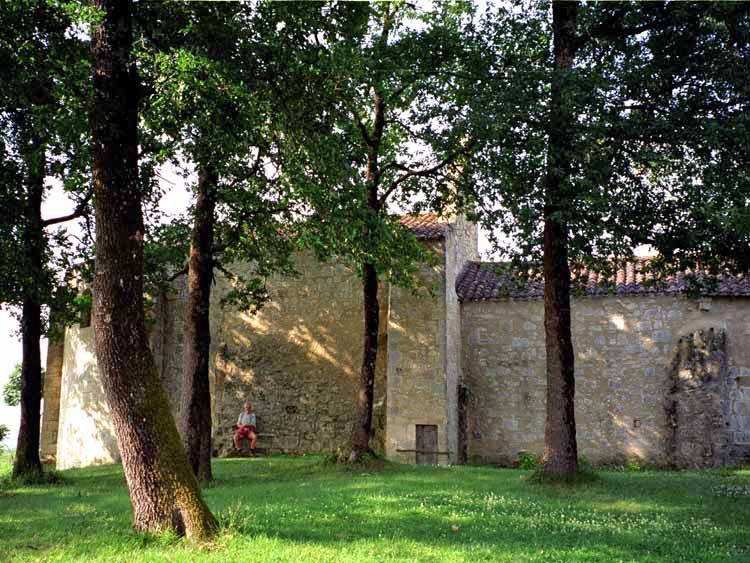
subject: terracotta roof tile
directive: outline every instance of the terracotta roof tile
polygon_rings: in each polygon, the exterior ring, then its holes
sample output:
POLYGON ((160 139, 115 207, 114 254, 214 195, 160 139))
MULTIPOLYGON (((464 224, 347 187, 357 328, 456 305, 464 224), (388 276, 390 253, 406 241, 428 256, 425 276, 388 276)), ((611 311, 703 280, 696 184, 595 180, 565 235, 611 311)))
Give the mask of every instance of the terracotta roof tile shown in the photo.
POLYGON ((404 215, 399 218, 400 223, 414 232, 415 236, 419 239, 426 240, 436 240, 444 237, 447 224, 441 221, 437 214, 420 214, 418 215, 404 215))
MULTIPOLYGON (((654 273, 642 271, 647 260, 642 259, 627 264, 608 277, 600 273, 584 270, 572 274, 573 282, 572 293, 581 292, 588 296, 662 294, 685 293, 688 289, 688 278, 692 277, 691 272, 682 272, 654 281, 654 273)), ((464 267, 456 282, 456 291, 460 301, 472 301, 506 299, 542 299, 544 294, 544 282, 540 274, 525 279, 502 270, 499 263, 468 262, 464 267)), ((716 280, 715 285, 709 284, 709 289, 703 293, 708 296, 750 296, 750 276, 746 274, 737 276, 721 275, 716 280)), ((706 278, 702 275, 694 276, 699 281, 706 278)))

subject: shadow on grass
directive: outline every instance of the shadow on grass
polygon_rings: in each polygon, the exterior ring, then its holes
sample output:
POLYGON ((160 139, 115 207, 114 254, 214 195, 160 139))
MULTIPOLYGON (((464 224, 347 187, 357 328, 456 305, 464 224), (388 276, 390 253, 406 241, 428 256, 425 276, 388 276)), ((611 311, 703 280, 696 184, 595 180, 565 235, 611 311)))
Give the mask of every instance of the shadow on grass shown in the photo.
MULTIPOLYGON (((386 549, 403 551, 404 558, 448 560, 556 560, 597 561, 620 560, 657 561, 738 560, 743 542, 737 538, 750 537, 750 504, 747 498, 718 497, 713 490, 727 479, 737 480, 737 475, 706 472, 681 472, 601 473, 598 482, 576 489, 530 485, 524 479, 528 472, 479 468, 433 468, 388 464, 378 471, 356 471, 328 466, 311 457, 216 461, 217 481, 205 490, 206 499, 223 524, 227 545, 269 538, 291 549, 332 549, 342 553, 365 545, 372 560, 386 549)), ((18 489, 11 498, 0 498, 0 532, 20 558, 38 558, 65 545, 65 556, 79 558, 105 557, 113 550, 173 550, 164 539, 139 535, 130 531, 130 506, 119 467, 113 466, 64 472, 70 484, 63 488, 18 489)))

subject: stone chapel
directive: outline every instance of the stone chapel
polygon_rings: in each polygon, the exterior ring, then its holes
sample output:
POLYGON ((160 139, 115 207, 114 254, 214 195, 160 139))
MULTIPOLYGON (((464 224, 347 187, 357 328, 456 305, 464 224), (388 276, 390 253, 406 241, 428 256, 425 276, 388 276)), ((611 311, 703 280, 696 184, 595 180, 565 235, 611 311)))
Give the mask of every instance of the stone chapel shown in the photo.
MULTIPOLYGON (((440 256, 437 264, 422 269, 423 286, 414 291, 382 284, 379 294, 381 316, 375 399, 373 446, 390 459, 410 463, 489 463, 511 465, 521 452, 542 454, 545 413, 545 360, 542 281, 531 281, 522 287, 510 283, 494 264, 479 261, 476 226, 460 217, 449 223, 430 215, 408 216, 401 221, 440 256)), ((662 466, 701 467, 750 462, 750 277, 723 277, 711 294, 692 299, 682 274, 650 284, 637 261, 608 278, 591 273, 572 301, 576 378, 576 415, 579 452, 595 464, 621 464, 631 461, 662 466)), ((220 279, 213 291, 211 384, 215 455, 223 455, 231 445, 232 427, 245 400, 253 402, 261 433, 270 435, 270 450, 294 453, 331 451, 348 444, 354 419, 362 333, 362 287, 356 273, 337 261, 321 263, 309 254, 296 256, 299 277, 273 278, 269 283, 270 301, 256 314, 221 308, 218 302, 227 288, 220 279)), ((62 342, 50 343, 44 395, 42 454, 64 469, 120 460, 96 365, 93 328, 83 321, 67 329, 62 342)), ((155 302, 156 320, 151 332, 152 350, 176 412, 179 406, 185 288, 177 282, 173 293, 155 302)))

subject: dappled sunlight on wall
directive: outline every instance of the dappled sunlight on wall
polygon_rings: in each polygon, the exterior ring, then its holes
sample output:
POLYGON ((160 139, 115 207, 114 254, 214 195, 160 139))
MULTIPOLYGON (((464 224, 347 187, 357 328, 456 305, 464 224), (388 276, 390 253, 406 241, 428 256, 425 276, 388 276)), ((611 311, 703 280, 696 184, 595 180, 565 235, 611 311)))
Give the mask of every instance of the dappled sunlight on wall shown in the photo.
MULTIPOLYGON (((750 373, 750 347, 742 344, 750 338, 750 300, 715 298, 712 306, 680 296, 608 296, 575 298, 572 304, 572 325, 576 375, 576 419, 579 453, 596 463, 622 463, 632 460, 662 465, 670 463, 668 440, 672 432, 664 407, 670 387, 669 367, 675 346, 681 334, 707 325, 724 327, 728 335, 729 373, 750 373)), ((465 302, 462 313, 464 347, 463 358, 464 377, 469 389, 468 435, 470 456, 476 461, 490 461, 511 464, 521 451, 543 452, 546 384, 542 301, 506 301, 465 302)), ((731 403, 727 399, 725 409, 743 410, 731 403)))
MULTIPOLYGON (((215 430, 214 435, 215 448, 220 453, 230 447, 232 428, 245 400, 251 401, 258 416, 259 432, 273 434, 272 449, 286 452, 327 451, 346 446, 350 439, 356 411, 356 396, 361 360, 363 322, 361 281, 350 269, 335 261, 320 263, 313 256, 304 254, 296 256, 296 266, 302 275, 298 277, 273 277, 268 285, 271 300, 254 314, 220 307, 218 301, 228 288, 227 281, 221 280, 213 290, 211 370, 215 430)), ((384 405, 385 385, 385 332, 387 313, 387 286, 380 286, 381 319, 381 347, 377 366, 375 402, 384 405)))

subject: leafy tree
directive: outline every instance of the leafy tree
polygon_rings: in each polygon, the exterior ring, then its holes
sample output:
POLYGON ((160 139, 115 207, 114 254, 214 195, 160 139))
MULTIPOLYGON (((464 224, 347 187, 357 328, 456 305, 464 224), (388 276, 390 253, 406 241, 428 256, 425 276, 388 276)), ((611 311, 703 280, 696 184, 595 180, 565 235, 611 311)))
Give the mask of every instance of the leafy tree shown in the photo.
POLYGON ((60 2, 23 0, 4 5, 0 15, 0 64, 3 86, 0 96, 0 120, 2 124, 0 166, 0 195, 4 209, 0 222, 0 302, 20 314, 23 353, 20 391, 21 421, 13 473, 15 477, 32 477, 42 471, 39 455, 39 432, 42 374, 39 345, 45 329, 44 307, 63 309, 72 302, 72 295, 60 278, 69 265, 73 243, 63 230, 51 233, 49 228, 84 215, 88 207, 87 184, 88 172, 85 109, 87 94, 86 80, 88 65, 86 46, 82 40, 68 34, 72 21, 60 2), (59 178, 65 189, 77 202, 76 210, 67 215, 44 219, 41 210, 42 202, 49 188, 48 177, 59 178))
POLYGON ((132 4, 129 0, 99 0, 94 4, 100 11, 100 22, 93 28, 92 45, 94 60, 94 101, 91 121, 95 202, 97 217, 96 272, 93 289, 97 360, 113 420, 134 513, 134 528, 154 532, 173 530, 197 541, 216 534, 217 523, 204 501, 182 445, 147 341, 143 300, 144 281, 143 258, 144 226, 138 164, 138 104, 139 84, 133 57, 132 4))
MULTIPOLYGON (((3 388, 3 399, 6 405, 11 406, 18 406, 21 400, 22 382, 22 364, 19 363, 15 365, 9 374, 6 382, 3 388)), ((44 377, 44 370, 41 371, 42 387, 43 389, 44 377)))
MULTIPOLYGON (((379 326, 378 284, 384 279, 405 287, 414 283, 418 264, 425 260, 425 250, 388 209, 395 203, 412 210, 424 191, 435 190, 456 176, 466 150, 462 115, 451 113, 452 107, 438 105, 434 92, 441 92, 454 67, 462 42, 462 21, 465 5, 442 4, 424 13, 403 2, 361 4, 348 13, 350 26, 314 40, 318 47, 312 54, 313 60, 300 60, 305 75, 298 82, 309 91, 298 96, 308 105, 325 104, 320 112, 309 112, 308 126, 285 131, 287 141, 300 148, 285 157, 285 176, 295 179, 291 189, 302 198, 316 220, 308 223, 302 239, 321 256, 338 256, 357 265, 363 284, 364 334, 356 420, 352 441, 352 460, 369 451, 379 326)), ((348 6, 334 4, 326 7, 329 19, 336 22, 348 6)), ((278 32, 282 36, 295 33, 294 21, 278 32)))
POLYGON ((577 470, 574 407, 574 360, 570 331, 570 266, 581 264, 605 270, 630 257, 635 244, 651 243, 667 251, 665 256, 707 257, 708 249, 720 251, 722 266, 737 266, 743 262, 727 250, 747 249, 746 226, 747 176, 722 176, 720 171, 740 171, 747 158, 747 8, 727 5, 668 3, 641 3, 584 4, 554 1, 550 12, 546 5, 528 4, 523 9, 499 7, 480 27, 476 43, 485 45, 470 58, 474 74, 480 67, 483 89, 467 84, 474 115, 472 138, 478 139, 473 182, 467 190, 488 228, 499 227, 517 242, 517 261, 541 262, 545 283, 545 329, 547 352, 547 420, 545 430, 544 474, 568 478, 577 470), (699 237, 685 236, 685 225, 675 227, 675 212, 706 225, 699 237), (711 194, 707 202, 699 202, 699 193, 711 194))
MULTIPOLYGON (((154 131, 163 131, 171 138, 170 151, 197 168, 196 200, 192 212, 192 227, 177 222, 159 230, 157 243, 149 246, 151 256, 188 276, 188 300, 185 324, 185 351, 179 428, 193 468, 200 480, 211 479, 211 419, 208 371, 211 334, 209 320, 211 284, 219 273, 231 279, 233 289, 221 298, 225 304, 255 310, 266 300, 265 281, 272 272, 292 273, 291 254, 294 249, 292 214, 295 208, 280 185, 279 172, 282 157, 279 130, 286 91, 277 85, 284 77, 284 67, 275 60, 277 71, 269 71, 270 58, 291 58, 308 41, 302 37, 281 47, 264 39, 269 30, 275 30, 276 20, 267 5, 221 5, 202 3, 174 3, 167 5, 148 5, 140 14, 145 29, 151 20, 160 22, 159 27, 148 31, 149 46, 142 54, 151 92, 144 115, 147 125, 154 131), (241 276, 233 272, 236 261, 252 265, 252 275, 241 276), (187 240, 190 246, 187 267, 182 265, 187 240)), ((309 11, 303 4, 289 7, 291 13, 309 11)))

